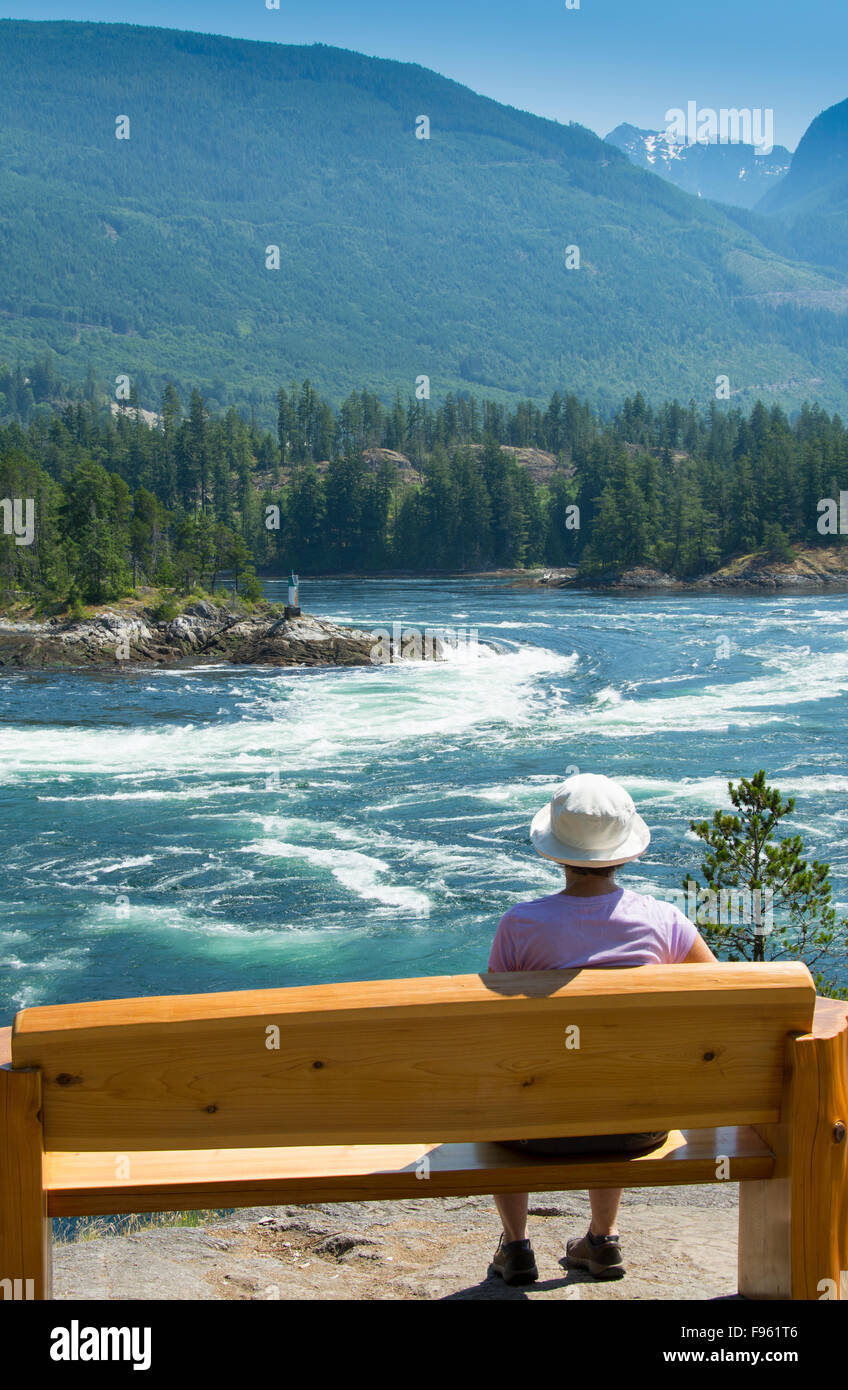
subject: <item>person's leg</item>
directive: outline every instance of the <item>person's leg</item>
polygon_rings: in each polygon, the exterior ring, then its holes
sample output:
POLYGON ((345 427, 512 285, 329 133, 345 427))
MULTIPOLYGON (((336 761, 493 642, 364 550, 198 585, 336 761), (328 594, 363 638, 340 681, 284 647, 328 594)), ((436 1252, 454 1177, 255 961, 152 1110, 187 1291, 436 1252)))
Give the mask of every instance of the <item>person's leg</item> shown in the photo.
POLYGON ((503 1227, 503 1232, 486 1276, 499 1275, 507 1285, 525 1285, 533 1283, 538 1279, 538 1270, 531 1244, 526 1233, 528 1194, 497 1194, 494 1199, 503 1227))
POLYGON ((585 1236, 572 1238, 567 1241, 565 1262, 568 1267, 586 1269, 597 1279, 619 1279, 626 1273, 626 1266, 623 1259, 616 1227, 616 1218, 622 1193, 622 1189, 589 1189, 591 1216, 589 1230, 585 1236))
POLYGON ((519 1241, 526 1239, 527 1225, 528 1194, 498 1194, 493 1197, 503 1226, 505 1242, 519 1241))
POLYGON ((617 1234, 616 1221, 623 1189, 602 1188, 589 1190, 589 1195, 591 1207, 591 1218, 590 1229, 593 1236, 613 1235, 617 1234))

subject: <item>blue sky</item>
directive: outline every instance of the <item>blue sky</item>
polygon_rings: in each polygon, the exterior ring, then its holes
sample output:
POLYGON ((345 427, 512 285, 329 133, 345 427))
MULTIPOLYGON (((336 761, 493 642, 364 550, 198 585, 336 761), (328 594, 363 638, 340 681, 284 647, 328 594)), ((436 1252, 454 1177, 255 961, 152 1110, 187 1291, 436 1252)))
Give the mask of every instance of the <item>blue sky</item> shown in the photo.
POLYGON ((3 17, 34 19, 85 19, 155 25, 289 43, 323 42, 383 57, 418 62, 493 98, 561 121, 578 120, 603 136, 623 119, 648 128, 662 128, 666 110, 695 101, 702 107, 769 107, 774 110, 775 142, 794 148, 810 120, 824 108, 848 97, 848 3, 844 0, 681 0, 580 0, 580 9, 567 9, 565 0, 352 0, 280 0, 280 10, 268 10, 265 0, 138 0, 123 9, 111 0, 77 0, 73 3, 31 1, 2 6, 3 17))

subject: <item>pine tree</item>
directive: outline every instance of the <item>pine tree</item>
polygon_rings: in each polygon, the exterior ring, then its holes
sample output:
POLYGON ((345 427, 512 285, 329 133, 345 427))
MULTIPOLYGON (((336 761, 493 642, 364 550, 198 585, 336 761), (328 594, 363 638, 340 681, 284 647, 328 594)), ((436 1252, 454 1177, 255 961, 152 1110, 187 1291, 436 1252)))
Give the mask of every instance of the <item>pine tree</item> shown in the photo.
MULTIPOLYGON (((797 833, 778 840, 775 831, 796 806, 793 798, 784 799, 778 789, 767 785, 765 770, 760 770, 751 778, 727 783, 734 812, 715 811, 711 821, 690 821, 690 829, 707 845, 701 868, 705 884, 692 880, 700 904, 708 896, 710 910, 699 923, 710 946, 727 953, 727 959, 760 961, 794 958, 803 960, 812 969, 822 963, 830 972, 848 947, 848 921, 836 918, 827 863, 805 861, 803 841, 797 833), (732 910, 741 904, 726 895, 745 889, 741 912, 732 910), (724 897, 724 917, 722 921, 722 893, 724 897)), ((815 976, 819 990, 845 998, 845 993, 820 973, 815 976)))

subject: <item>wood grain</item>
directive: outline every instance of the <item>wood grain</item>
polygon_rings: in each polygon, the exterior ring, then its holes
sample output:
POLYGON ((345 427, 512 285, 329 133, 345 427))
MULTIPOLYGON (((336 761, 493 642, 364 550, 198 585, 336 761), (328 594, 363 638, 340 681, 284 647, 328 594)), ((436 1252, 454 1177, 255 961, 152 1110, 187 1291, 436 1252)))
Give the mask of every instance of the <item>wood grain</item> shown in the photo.
MULTIPOLYGON (((600 999, 626 994, 633 999, 642 995, 647 1008, 656 994, 684 995, 713 988, 746 994, 757 985, 780 991, 807 991, 812 978, 802 963, 719 963, 715 964, 583 969, 566 971, 488 973, 456 976, 432 976, 395 980, 381 980, 265 990, 133 998, 28 1008, 17 1013, 14 1025, 14 1044, 20 1050, 27 1035, 92 1029, 276 1014, 352 1012, 420 1008, 462 1006, 475 1001, 496 1005, 505 999, 544 1002, 564 994, 600 999)), ((24 1065, 24 1052, 16 1053, 15 1065, 24 1065)))
POLYGON ((483 1194, 490 1192, 558 1191, 607 1186, 641 1187, 716 1182, 718 1170, 732 1182, 766 1178, 773 1172, 774 1156, 751 1128, 672 1132, 663 1147, 644 1155, 559 1158, 535 1157, 486 1143, 274 1148, 196 1152, 48 1154, 46 1164, 49 1210, 52 1216, 270 1205, 292 1202, 342 1201, 483 1194))
POLYGON ((0 1065, 0 1281, 10 1281, 2 1284, 0 1297, 47 1298, 51 1297, 51 1257, 50 1226, 42 1177, 43 1154, 41 1125, 39 1118, 41 1103, 41 1079, 37 1070, 13 1071, 6 1065, 0 1065), (32 1281, 31 1290, 27 1289, 27 1279, 32 1281))
POLYGON ((842 1027, 832 1026, 826 1033, 801 1036, 793 1043, 792 1226, 791 1258, 793 1299, 821 1299, 826 1280, 834 1283, 837 1297, 848 1296, 848 1290, 843 1290, 841 1272, 848 1271, 848 1018, 843 1012, 842 1027))
POLYGON ((829 1286, 838 1299, 846 1294, 840 1271, 848 1270, 848 1134, 840 1138, 839 1125, 848 1126, 848 1006, 841 1001, 817 999, 812 1032, 787 1039, 786 1076, 781 1122, 755 1129, 776 1155, 773 1180, 745 1183, 740 1189, 739 1238, 739 1291, 748 1298, 819 1300, 829 1286))
POLYGON ((11 1045, 14 1066, 38 1066, 43 1072, 45 1145, 50 1151, 138 1150, 417 1142, 422 1132, 439 1135, 442 1142, 770 1123, 780 1118, 784 1036, 811 1027, 816 991, 806 966, 789 963, 649 967, 433 978, 85 1004, 26 1010, 16 1017, 11 1045), (566 1049, 566 1027, 580 1029, 580 1049, 566 1049), (272 1028, 279 1029, 279 1048, 265 1046, 272 1028))

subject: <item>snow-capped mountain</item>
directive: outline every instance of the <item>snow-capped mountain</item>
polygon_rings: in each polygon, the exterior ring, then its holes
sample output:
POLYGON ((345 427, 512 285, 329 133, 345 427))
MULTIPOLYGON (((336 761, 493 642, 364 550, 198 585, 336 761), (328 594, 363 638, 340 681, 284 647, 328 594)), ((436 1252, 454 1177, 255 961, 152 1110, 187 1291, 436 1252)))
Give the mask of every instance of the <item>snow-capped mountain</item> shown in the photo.
POLYGON ((625 152, 633 163, 655 173, 691 193, 728 204, 751 208, 787 173, 792 156, 785 147, 776 145, 768 155, 758 154, 753 146, 739 143, 682 143, 671 132, 643 130, 624 122, 605 137, 607 141, 625 152))

